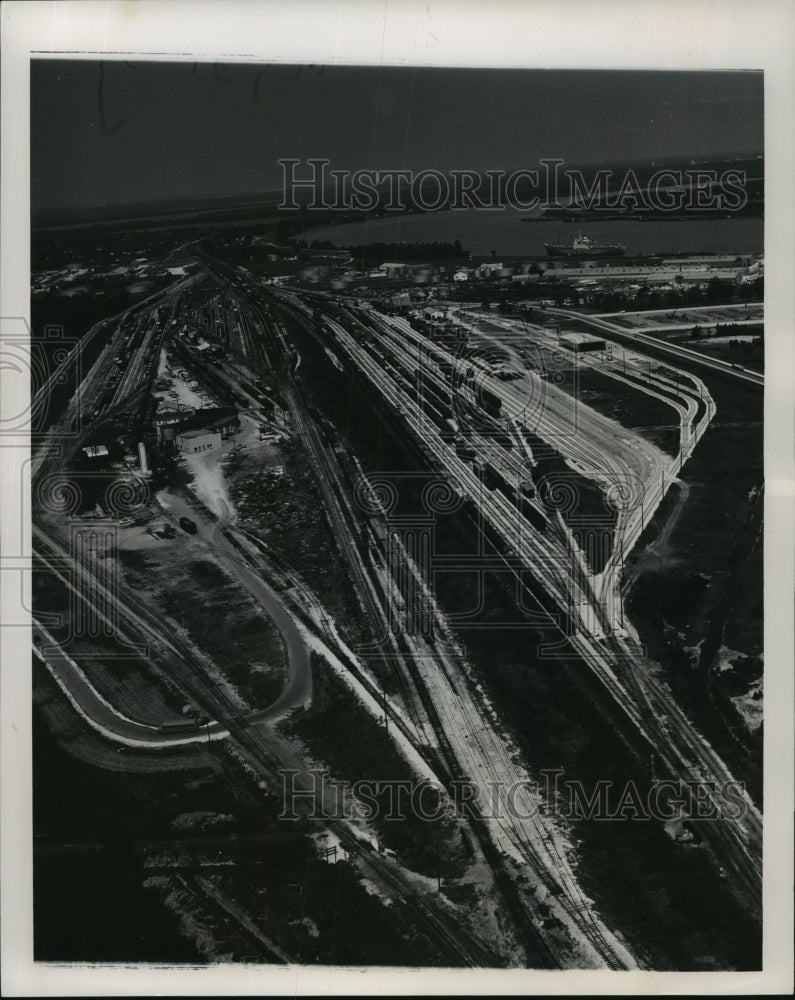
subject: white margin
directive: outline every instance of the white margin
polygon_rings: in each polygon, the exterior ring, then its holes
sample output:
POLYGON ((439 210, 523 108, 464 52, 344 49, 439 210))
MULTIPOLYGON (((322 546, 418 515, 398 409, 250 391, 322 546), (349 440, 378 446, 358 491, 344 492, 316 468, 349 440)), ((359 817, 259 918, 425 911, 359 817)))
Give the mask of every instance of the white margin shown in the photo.
MULTIPOLYGON (((2 699, 0 709, 2 764, 2 988, 6 996, 195 995, 524 993, 567 994, 789 994, 792 988, 793 638, 793 453, 793 373, 795 369, 794 236, 795 6, 787 0, 553 0, 482 2, 475 0, 271 0, 154 0, 55 3, 42 1, 2 4, 2 168, 0 264, 0 314, 29 317, 29 51, 91 52, 109 59, 144 53, 150 58, 225 61, 574 68, 765 69, 766 186, 765 255, 766 288, 765 727, 765 884, 764 973, 652 973, 407 970, 353 970, 305 967, 184 969, 51 966, 32 963, 30 699, 30 631, 24 627, 2 627, 2 699)), ((13 556, 31 552, 21 486, 29 446, 23 436, 12 446, 0 439, 0 552, 13 556)), ((0 573, 3 623, 9 606, 30 605, 30 580, 0 573)), ((27 382, 2 371, 1 415, 19 412, 26 400, 27 382)))

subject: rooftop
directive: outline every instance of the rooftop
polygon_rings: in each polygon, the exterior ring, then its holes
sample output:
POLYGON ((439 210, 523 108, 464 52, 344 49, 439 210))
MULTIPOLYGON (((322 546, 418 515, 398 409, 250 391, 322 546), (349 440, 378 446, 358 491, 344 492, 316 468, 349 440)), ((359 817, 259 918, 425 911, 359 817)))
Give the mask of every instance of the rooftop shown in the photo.
POLYGON ((179 431, 178 436, 182 438, 188 438, 190 439, 205 436, 219 432, 213 430, 209 428, 198 428, 179 431))
POLYGON ((596 342, 603 342, 604 338, 576 332, 564 332, 560 339, 572 344, 582 344, 596 342))
POLYGON ((201 430, 208 431, 213 429, 220 425, 230 424, 237 420, 237 410, 233 407, 215 407, 196 410, 193 414, 187 415, 181 426, 181 433, 185 431, 201 430))

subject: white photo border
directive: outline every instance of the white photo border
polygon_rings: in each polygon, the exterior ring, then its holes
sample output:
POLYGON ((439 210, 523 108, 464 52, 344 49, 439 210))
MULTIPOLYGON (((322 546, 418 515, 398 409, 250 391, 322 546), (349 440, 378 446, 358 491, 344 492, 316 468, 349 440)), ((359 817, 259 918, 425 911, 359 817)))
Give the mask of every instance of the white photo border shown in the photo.
MULTIPOLYGON (((241 0, 138 0, 134 2, 75 2, 5 3, 2 7, 2 168, 0 264, 0 315, 5 329, 8 317, 30 318, 29 61, 33 57, 383 65, 423 65, 468 67, 763 70, 765 75, 765 282, 766 383, 765 388, 765 851, 763 972, 751 973, 568 972, 371 969, 227 966, 196 969, 156 967, 68 966, 32 962, 31 726, 30 633, 26 628, 2 628, 2 740, 2 988, 6 996, 373 994, 789 994, 792 989, 793 725, 793 498, 795 327, 794 235, 795 7, 787 0, 702 0, 541 0, 485 3, 474 0, 304 0, 248 2, 241 0)), ((29 511, 23 508, 19 487, 30 448, 22 438, 0 449, 0 508, 3 552, 30 554, 29 511)), ((2 371, 2 415, 21 411, 29 388, 11 372, 2 371)), ((19 575, 0 572, 2 611, 19 600, 19 575)))

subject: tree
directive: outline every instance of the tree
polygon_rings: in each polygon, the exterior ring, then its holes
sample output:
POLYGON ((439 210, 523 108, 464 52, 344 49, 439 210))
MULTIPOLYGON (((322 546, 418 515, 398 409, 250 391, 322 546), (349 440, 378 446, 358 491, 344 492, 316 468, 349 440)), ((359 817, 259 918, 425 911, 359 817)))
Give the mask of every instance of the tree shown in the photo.
POLYGON ((706 300, 711 303, 723 302, 733 298, 733 293, 734 289, 731 283, 717 277, 713 277, 708 281, 706 292, 706 300))

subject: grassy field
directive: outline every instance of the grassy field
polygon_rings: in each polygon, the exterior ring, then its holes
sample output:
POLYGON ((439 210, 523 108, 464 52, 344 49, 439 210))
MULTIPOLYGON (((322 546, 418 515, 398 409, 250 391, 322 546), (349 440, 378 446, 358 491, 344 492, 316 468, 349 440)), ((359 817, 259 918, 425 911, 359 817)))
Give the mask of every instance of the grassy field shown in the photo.
POLYGON ((749 332, 757 333, 753 340, 717 339, 708 337, 678 339, 680 343, 685 347, 711 357, 763 373, 765 360, 764 339, 756 328, 749 328, 749 332), (733 344, 732 340, 738 340, 733 344))
MULTIPOLYGON (((648 395, 640 388, 634 388, 591 367, 579 367, 575 381, 574 371, 568 367, 554 373, 555 384, 571 394, 577 393, 581 401, 601 414, 613 420, 654 444, 669 455, 676 455, 679 444, 679 423, 677 414, 674 408, 648 395)), ((638 374, 630 365, 627 373, 638 374)))
MULTIPOLYGON (((753 499, 763 480, 762 393, 716 378, 708 384, 717 406, 717 416, 680 475, 689 487, 689 496, 671 533, 664 554, 641 574, 629 595, 627 610, 653 658, 662 664, 668 683, 693 720, 757 800, 761 801, 761 731, 748 732, 728 697, 736 692, 732 676, 721 673, 717 656, 721 644, 739 653, 758 658, 763 649, 763 539, 760 522, 761 509, 753 499)), ((649 526, 649 535, 641 539, 635 551, 640 554, 664 523, 671 507, 663 505, 649 526)))
POLYGON ((282 689, 286 673, 286 660, 280 633, 250 595, 209 558, 199 544, 180 534, 175 541, 163 542, 160 547, 141 550, 121 549, 119 555, 126 583, 180 624, 194 642, 225 674, 251 707, 262 708, 275 699, 282 689))
MULTIPOLYGON (((313 657, 313 703, 309 710, 295 715, 281 726, 285 731, 300 738, 306 743, 311 757, 328 764, 335 779, 353 782, 367 779, 385 782, 416 781, 407 765, 396 749, 389 735, 355 699, 349 691, 317 657, 313 657)), ((456 824, 449 820, 425 821, 407 810, 405 819, 389 819, 388 792, 376 797, 381 813, 374 823, 383 844, 396 852, 402 863, 423 875, 436 876, 436 838, 439 838, 445 878, 455 879, 464 873, 467 863, 467 853, 456 824)), ((435 808, 430 794, 421 806, 430 812, 435 808)))
POLYGON ((134 720, 155 725, 167 719, 178 719, 186 699, 178 691, 163 682, 146 659, 145 652, 131 649, 113 637, 98 637, 89 639, 75 632, 74 610, 70 593, 63 584, 49 573, 38 571, 33 573, 32 582, 33 605, 35 613, 42 616, 59 615, 62 623, 48 628, 56 641, 62 643, 66 653, 76 660, 95 688, 118 710, 134 720))

